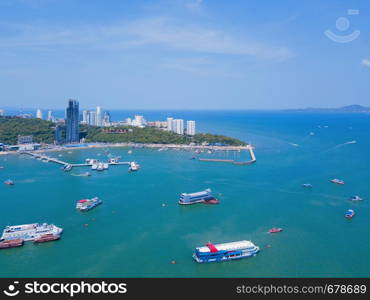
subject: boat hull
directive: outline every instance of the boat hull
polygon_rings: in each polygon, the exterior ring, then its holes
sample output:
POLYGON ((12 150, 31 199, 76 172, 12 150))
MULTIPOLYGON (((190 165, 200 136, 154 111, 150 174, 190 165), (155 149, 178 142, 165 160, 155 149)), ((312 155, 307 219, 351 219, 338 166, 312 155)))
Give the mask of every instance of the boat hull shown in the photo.
POLYGON ((193 259, 198 263, 205 263, 220 262, 224 262, 233 260, 237 260, 247 258, 253 257, 257 255, 260 250, 257 246, 257 250, 252 252, 244 253, 241 255, 233 257, 228 257, 224 256, 219 258, 201 259, 194 253, 193 255, 193 259))

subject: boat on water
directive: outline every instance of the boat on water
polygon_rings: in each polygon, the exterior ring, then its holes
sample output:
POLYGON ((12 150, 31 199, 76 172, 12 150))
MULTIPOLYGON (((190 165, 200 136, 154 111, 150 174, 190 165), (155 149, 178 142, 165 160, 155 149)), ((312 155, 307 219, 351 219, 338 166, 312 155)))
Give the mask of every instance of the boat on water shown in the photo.
POLYGON ((103 163, 103 168, 104 170, 109 169, 109 164, 107 163, 103 163))
POLYGON ((364 199, 356 195, 354 196, 353 196, 349 199, 352 201, 361 201, 364 199))
POLYGON ((38 238, 46 234, 54 234, 59 235, 63 232, 62 228, 58 227, 53 224, 43 223, 35 223, 31 224, 18 225, 10 226, 6 226, 0 239, 9 240, 22 239, 25 241, 33 240, 38 238))
POLYGON ((281 228, 274 228, 276 227, 269 229, 268 233, 269 232, 270 233, 276 233, 281 232, 284 230, 281 228))
POLYGON ((86 164, 88 164, 93 165, 98 163, 98 160, 96 159, 92 159, 88 158, 85 160, 86 164))
POLYGON ((109 164, 118 164, 119 160, 118 158, 110 158, 108 161, 109 164))
POLYGON ((104 170, 104 166, 103 163, 98 163, 96 169, 98 171, 103 171, 104 170))
POLYGON ((205 190, 200 192, 190 193, 183 193, 180 195, 179 204, 183 205, 187 205, 199 203, 210 204, 218 204, 219 200, 214 197, 211 190, 209 188, 205 190))
POLYGON ((4 249, 18 247, 23 246, 24 242, 24 240, 22 239, 16 239, 12 240, 5 240, 0 242, 0 249, 4 249))
POLYGON ((354 210, 350 209, 348 209, 345 214, 345 218, 346 218, 350 219, 354 217, 355 213, 354 210))
POLYGON ((130 151, 129 149, 128 154, 132 154, 133 153, 131 149, 130 151))
POLYGON ((33 240, 34 243, 43 243, 45 242, 58 240, 60 239, 60 235, 59 234, 55 234, 47 233, 49 234, 45 234, 33 240))
POLYGON ((65 164, 67 165, 63 166, 63 170, 66 172, 73 170, 72 169, 72 165, 70 164, 65 164))
POLYGON ((76 209, 80 210, 81 211, 88 211, 97 206, 103 203, 101 202, 104 202, 97 197, 93 197, 95 198, 87 199, 83 199, 78 201, 76 205, 76 209))
POLYGON ((215 262, 219 262, 245 258, 255 256, 261 249, 250 241, 244 240, 242 241, 233 242, 227 243, 217 244, 207 243, 206 246, 197 247, 193 255, 194 260, 199 263, 215 262))
POLYGON ((14 181, 13 181, 9 179, 8 179, 4 181, 4 184, 7 185, 14 185, 14 181))
POLYGON ((138 163, 134 162, 130 162, 129 171, 136 171, 140 169, 140 165, 138 163))
POLYGON ((91 167, 92 170, 97 170, 98 164, 93 164, 91 167))
POLYGON ((342 180, 338 179, 334 179, 330 180, 330 182, 341 185, 344 185, 346 183, 342 180))
POLYGON ((308 188, 312 188, 313 187, 312 184, 306 183, 301 185, 303 186, 301 187, 308 188))
POLYGON ((85 173, 75 174, 71 174, 72 176, 85 177, 91 176, 91 173, 87 172, 83 172, 85 173))

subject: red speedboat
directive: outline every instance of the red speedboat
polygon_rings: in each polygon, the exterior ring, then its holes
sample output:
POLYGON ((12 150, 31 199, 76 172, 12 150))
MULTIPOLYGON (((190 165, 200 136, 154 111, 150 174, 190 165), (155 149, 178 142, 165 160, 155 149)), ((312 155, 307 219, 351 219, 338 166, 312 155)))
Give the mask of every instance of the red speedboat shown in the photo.
POLYGON ((17 247, 23 246, 24 242, 24 240, 22 239, 15 239, 13 240, 5 240, 1 242, 0 243, 0 249, 12 248, 17 247))
POLYGON ((54 234, 47 234, 40 236, 41 237, 35 239, 34 242, 35 243, 41 243, 45 242, 52 241, 60 239, 60 235, 54 234))
POLYGON ((284 230, 281 228, 272 228, 267 232, 272 233, 276 233, 281 232, 284 230))

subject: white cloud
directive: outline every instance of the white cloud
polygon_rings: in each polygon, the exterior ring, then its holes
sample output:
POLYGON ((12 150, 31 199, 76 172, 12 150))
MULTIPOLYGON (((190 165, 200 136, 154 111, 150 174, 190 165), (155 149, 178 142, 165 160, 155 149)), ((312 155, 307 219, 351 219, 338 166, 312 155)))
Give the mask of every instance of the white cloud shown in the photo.
POLYGON ((292 56, 291 51, 285 47, 271 45, 267 43, 256 42, 251 39, 239 37, 225 31, 198 25, 194 25, 168 18, 159 17, 153 18, 141 19, 127 23, 104 26, 92 26, 64 28, 58 28, 50 29, 50 26, 22 26, 18 25, 12 26, 18 30, 18 34, 14 36, 5 38, 0 38, 0 48, 8 48, 31 47, 38 48, 43 47, 47 48, 65 46, 83 47, 88 49, 95 48, 114 49, 118 50, 130 47, 160 46, 168 50, 184 51, 205 54, 239 55, 244 56, 251 56, 264 59, 279 60, 284 60, 292 56))
POLYGON ((363 59, 362 61, 362 65, 364 65, 366 67, 370 67, 370 60, 368 59, 363 59))
POLYGON ((156 18, 152 19, 140 20, 129 25, 127 29, 129 33, 133 35, 137 44, 156 44, 168 47, 173 49, 213 54, 238 55, 246 55, 264 58, 283 60, 293 55, 287 48, 269 45, 245 40, 234 36, 224 31, 197 26, 177 23, 165 18, 156 18))

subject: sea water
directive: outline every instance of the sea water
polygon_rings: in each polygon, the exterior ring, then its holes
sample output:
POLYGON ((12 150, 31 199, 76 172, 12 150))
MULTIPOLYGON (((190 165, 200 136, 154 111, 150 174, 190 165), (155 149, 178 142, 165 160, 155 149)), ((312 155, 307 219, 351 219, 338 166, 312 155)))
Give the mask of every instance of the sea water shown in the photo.
MULTIPOLYGON (((179 111, 171 113, 177 117, 196 120, 198 131, 218 133, 239 138, 254 145, 257 163, 253 165, 241 166, 225 163, 190 160, 194 153, 180 150, 133 149, 130 155, 127 148, 110 148, 108 152, 124 161, 136 161, 142 166, 138 172, 128 172, 128 166, 111 166, 108 171, 98 172, 82 167, 64 173, 56 163, 44 163, 25 155, 12 155, 0 156, 0 180, 13 179, 15 186, 0 185, 0 226, 39 222, 53 223, 65 229, 61 240, 35 245, 30 241, 20 248, 0 250, 0 276, 5 277, 248 277, 368 277, 370 270, 370 169, 370 116, 365 114, 326 114, 274 112, 203 112, 179 111), (220 263, 198 264, 191 259, 194 248, 210 242, 215 243, 231 242, 245 239, 252 241, 262 249, 256 257, 220 263), (179 206, 178 201, 180 193, 199 191, 210 187, 221 203, 217 205, 205 205, 179 206), (96 196, 103 200, 103 204, 86 213, 75 210, 76 200, 96 196), (355 209, 356 215, 352 220, 344 219, 344 212, 350 208, 355 209), (285 231, 275 234, 266 233, 271 227, 282 227, 285 231), (332 178, 343 179, 346 184, 342 186, 329 183, 332 178), (354 204, 348 198, 357 194, 365 200, 354 204), (70 176, 87 171, 93 174, 89 177, 70 176), (312 183, 313 189, 301 188, 302 183, 312 183)), ((82 163, 87 158, 106 160, 108 151, 102 148, 49 152, 49 155, 71 163, 82 163)), ((248 153, 203 153, 204 156, 244 160, 248 159, 248 153)), ((148 119, 163 118, 169 113, 145 112, 148 119)), ((111 112, 117 116, 124 116, 124 112, 111 112)))

